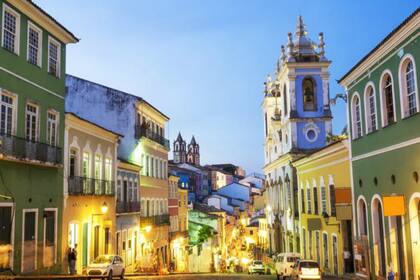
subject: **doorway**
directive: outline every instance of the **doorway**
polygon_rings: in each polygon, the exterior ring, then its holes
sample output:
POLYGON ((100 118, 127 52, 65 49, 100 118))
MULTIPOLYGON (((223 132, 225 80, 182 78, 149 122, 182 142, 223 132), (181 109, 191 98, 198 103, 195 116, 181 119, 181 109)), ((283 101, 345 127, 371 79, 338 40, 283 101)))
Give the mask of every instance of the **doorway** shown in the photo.
POLYGON ((37 244, 37 214, 38 214, 37 210, 23 210, 23 225, 22 258, 22 269, 21 267, 22 272, 31 272, 35 270, 36 266, 37 244))
POLYGON ((420 259, 418 256, 417 252, 420 252, 420 193, 416 193, 410 200, 409 209, 411 236, 413 260, 414 272, 414 279, 420 279, 420 259))
POLYGON ((336 235, 332 235, 332 239, 333 263, 333 271, 334 275, 338 275, 338 252, 337 237, 336 235))

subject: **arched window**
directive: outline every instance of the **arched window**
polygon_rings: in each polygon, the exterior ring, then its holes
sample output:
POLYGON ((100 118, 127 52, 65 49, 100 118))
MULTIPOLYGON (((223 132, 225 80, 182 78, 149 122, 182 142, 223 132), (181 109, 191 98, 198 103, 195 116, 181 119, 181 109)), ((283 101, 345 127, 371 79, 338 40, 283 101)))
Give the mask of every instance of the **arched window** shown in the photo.
POLYGON ((391 74, 390 72, 386 72, 383 76, 381 80, 381 97, 382 121, 382 125, 385 126, 394 122, 395 122, 395 114, 394 101, 393 84, 391 74))
POLYGON ((352 119, 352 134, 353 140, 362 136, 362 129, 361 118, 360 103, 360 99, 358 95, 359 94, 355 94, 352 101, 351 105, 352 119))
POLYGON ((309 78, 305 78, 302 83, 303 99, 303 106, 305 111, 312 111, 316 110, 316 94, 315 83, 313 79, 309 78))
POLYGON ((405 117, 411 116, 419 111, 417 91, 416 75, 416 71, 414 62, 410 54, 404 59, 403 57, 400 67, 400 76, 401 96, 402 116, 405 117))
POLYGON ((286 85, 284 85, 283 92, 283 97, 284 95, 283 101, 284 99, 283 106, 284 104, 283 108, 285 117, 288 113, 288 102, 287 97, 288 95, 286 89, 286 85))
POLYGON ((368 85, 365 90, 365 116, 367 133, 373 132, 377 129, 376 114, 376 99, 374 89, 372 85, 368 85))

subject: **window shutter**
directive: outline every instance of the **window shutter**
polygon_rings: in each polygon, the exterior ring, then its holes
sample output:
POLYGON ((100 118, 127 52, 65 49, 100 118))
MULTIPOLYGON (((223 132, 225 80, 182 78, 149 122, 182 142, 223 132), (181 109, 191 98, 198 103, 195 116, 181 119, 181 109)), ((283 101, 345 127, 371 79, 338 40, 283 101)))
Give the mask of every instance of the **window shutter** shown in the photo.
POLYGON ((334 185, 330 185, 329 187, 330 199, 331 216, 336 216, 336 204, 335 193, 335 189, 334 185))

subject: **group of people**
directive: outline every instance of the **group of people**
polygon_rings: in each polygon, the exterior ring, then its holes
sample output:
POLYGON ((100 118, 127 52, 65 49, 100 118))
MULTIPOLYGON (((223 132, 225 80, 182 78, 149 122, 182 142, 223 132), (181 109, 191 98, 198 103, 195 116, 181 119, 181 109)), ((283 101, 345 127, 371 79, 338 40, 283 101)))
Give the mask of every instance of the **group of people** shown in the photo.
POLYGON ((67 251, 67 256, 69 271, 70 274, 73 275, 77 273, 76 269, 77 251, 77 244, 75 244, 74 248, 69 247, 67 251))

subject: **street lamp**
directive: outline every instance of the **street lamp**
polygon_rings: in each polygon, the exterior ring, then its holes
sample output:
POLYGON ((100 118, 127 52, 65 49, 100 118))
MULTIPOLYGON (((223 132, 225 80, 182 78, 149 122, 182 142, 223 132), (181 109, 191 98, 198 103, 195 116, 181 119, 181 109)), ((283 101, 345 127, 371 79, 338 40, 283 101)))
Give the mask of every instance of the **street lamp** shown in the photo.
POLYGON ((101 208, 101 210, 102 214, 106 214, 108 211, 108 207, 106 203, 107 202, 104 202, 101 208))

